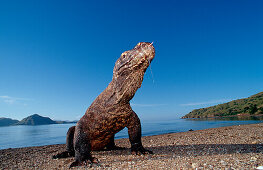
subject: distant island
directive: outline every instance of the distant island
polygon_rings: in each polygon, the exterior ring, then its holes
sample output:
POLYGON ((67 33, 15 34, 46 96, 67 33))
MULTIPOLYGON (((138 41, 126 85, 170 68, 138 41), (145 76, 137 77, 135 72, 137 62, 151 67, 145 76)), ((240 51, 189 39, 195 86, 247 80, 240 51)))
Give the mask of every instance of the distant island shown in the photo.
POLYGON ((0 126, 8 126, 13 125, 19 122, 18 120, 14 120, 9 118, 0 118, 0 126))
POLYGON ((263 115, 263 92, 259 93, 251 96, 251 97, 235 100, 234 100, 230 102, 209 107, 206 108, 196 109, 181 118, 205 118, 220 117, 241 116, 258 116, 263 115))
POLYGON ((78 122, 76 121, 55 121, 51 119, 48 117, 44 117, 37 114, 34 114, 25 118, 20 121, 8 118, 0 118, 0 126, 6 126, 23 125, 40 125, 57 124, 74 123, 78 122))

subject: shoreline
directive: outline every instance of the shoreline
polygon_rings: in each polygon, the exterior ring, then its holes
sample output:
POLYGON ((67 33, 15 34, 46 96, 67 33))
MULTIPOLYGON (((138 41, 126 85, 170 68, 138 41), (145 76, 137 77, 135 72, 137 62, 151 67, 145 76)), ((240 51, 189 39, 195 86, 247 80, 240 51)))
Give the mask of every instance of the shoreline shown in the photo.
MULTIPOLYGON (((107 168, 114 169, 148 169, 152 168, 165 169, 171 168, 176 169, 211 169, 220 168, 243 169, 254 169, 260 166, 263 166, 263 123, 253 124, 215 128, 185 132, 173 133, 142 137, 142 141, 145 148, 153 151, 154 155, 145 155, 139 156, 130 154, 130 145, 128 139, 119 139, 115 140, 117 146, 125 147, 125 150, 117 151, 93 151, 91 154, 99 160, 99 164, 92 167, 96 169, 103 169, 107 168)), ((66 144, 59 144, 55 145, 51 145, 32 147, 5 149, 0 150, 0 169, 67 169, 71 162, 73 162, 74 158, 57 159, 55 160, 50 157, 55 154, 64 150, 66 144)), ((84 169, 88 167, 83 166, 77 168, 84 169)))
POLYGON ((184 116, 180 118, 183 119, 202 119, 200 120, 205 119, 218 119, 220 120, 230 118, 236 118, 238 120, 251 120, 251 118, 259 118, 263 117, 263 114, 250 115, 248 114, 239 114, 235 115, 221 116, 205 117, 207 116, 201 117, 203 116, 196 117, 192 117, 184 116))

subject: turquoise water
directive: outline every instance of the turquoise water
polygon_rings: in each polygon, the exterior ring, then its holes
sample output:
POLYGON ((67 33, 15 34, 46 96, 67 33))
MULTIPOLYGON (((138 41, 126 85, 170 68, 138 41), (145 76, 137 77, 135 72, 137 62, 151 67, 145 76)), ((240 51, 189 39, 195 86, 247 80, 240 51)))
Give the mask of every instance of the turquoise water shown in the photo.
MULTIPOLYGON (((66 135, 68 128, 76 124, 54 124, 52 125, 26 126, 14 126, 0 127, 0 149, 15 148, 34 146, 38 146, 56 144, 65 144, 66 135)), ((262 120, 226 120, 210 120, 188 119, 170 119, 172 120, 154 121, 146 121, 142 120, 142 135, 145 136, 164 134, 166 133, 181 132, 187 131, 191 129, 196 130, 200 130, 210 128, 222 127, 227 126, 247 124, 263 123, 262 120)), ((128 138, 128 134, 127 129, 125 129, 116 134, 115 138, 128 138)))

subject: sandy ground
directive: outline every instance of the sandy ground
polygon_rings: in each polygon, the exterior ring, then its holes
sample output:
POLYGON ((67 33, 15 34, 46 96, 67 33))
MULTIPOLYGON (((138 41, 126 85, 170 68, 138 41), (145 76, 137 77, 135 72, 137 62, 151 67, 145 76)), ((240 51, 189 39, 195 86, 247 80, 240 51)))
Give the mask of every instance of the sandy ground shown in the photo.
MULTIPOLYGON (((99 164, 93 164, 91 168, 96 169, 255 169, 260 166, 263 166, 263 122, 262 124, 244 125, 218 128, 203 130, 169 134, 143 137, 143 145, 148 149, 153 151, 154 155, 132 155, 129 149, 130 145, 127 139, 116 140, 116 144, 119 146, 128 148, 126 150, 116 151, 100 151, 92 152, 93 156, 99 160, 99 164)), ((65 145, 50 145, 48 146, 34 147, 0 150, 0 169, 68 169, 68 167, 75 158, 53 159, 50 157, 53 155, 64 150, 65 145)), ((71 169, 86 169, 91 167, 89 166, 84 166, 73 168, 71 169)))

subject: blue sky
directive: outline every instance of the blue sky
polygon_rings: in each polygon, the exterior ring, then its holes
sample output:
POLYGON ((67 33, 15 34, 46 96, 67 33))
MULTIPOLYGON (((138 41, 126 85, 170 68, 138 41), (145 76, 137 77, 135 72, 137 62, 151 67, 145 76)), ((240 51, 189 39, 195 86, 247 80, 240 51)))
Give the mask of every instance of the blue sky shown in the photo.
POLYGON ((0 117, 7 117, 21 119, 35 113, 55 119, 66 120, 75 120, 80 118, 92 102, 107 86, 111 80, 114 65, 121 53, 132 48, 139 42, 153 42, 156 49, 156 56, 152 63, 153 78, 148 68, 142 85, 131 102, 133 108, 142 119, 147 120, 166 118, 178 118, 194 109, 213 105, 248 96, 263 91, 263 9, 263 0, 221 0, 147 1, 65 1, 53 1, 49 0, 43 1, 11 1, 0 1, 0 117))

